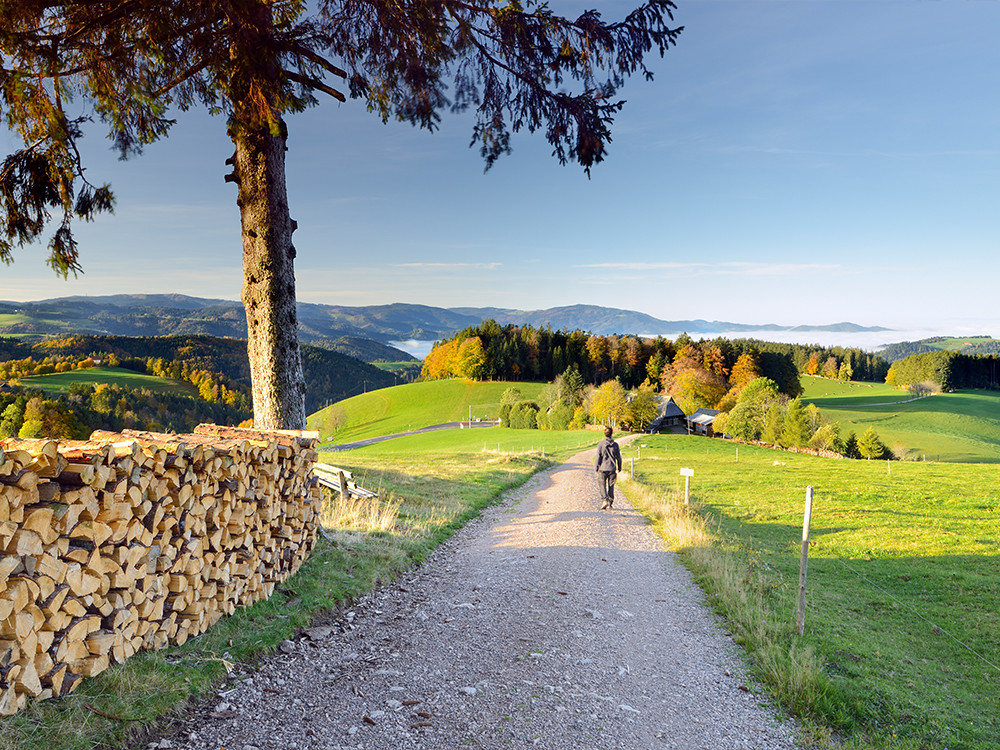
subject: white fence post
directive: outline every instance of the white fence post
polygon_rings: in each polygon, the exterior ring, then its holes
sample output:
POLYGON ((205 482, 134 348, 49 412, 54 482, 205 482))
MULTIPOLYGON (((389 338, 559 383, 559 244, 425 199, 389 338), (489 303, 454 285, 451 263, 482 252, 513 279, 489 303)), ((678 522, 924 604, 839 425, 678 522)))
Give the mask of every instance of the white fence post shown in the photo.
POLYGON ((813 497, 813 486, 808 486, 806 492, 806 499, 803 525, 801 559, 800 565, 798 607, 797 618, 797 628, 799 635, 804 635, 805 601, 805 595, 808 555, 808 549, 813 497))

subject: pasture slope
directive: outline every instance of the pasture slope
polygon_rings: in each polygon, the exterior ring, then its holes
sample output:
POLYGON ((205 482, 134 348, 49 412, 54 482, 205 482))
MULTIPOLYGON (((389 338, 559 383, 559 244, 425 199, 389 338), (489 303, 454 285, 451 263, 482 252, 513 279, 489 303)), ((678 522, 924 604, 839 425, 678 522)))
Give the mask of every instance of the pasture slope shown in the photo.
POLYGON ((807 376, 802 378, 804 402, 816 404, 827 419, 840 423, 843 438, 853 430, 859 438, 869 426, 874 428, 883 442, 891 447, 904 446, 911 459, 965 463, 1000 463, 1000 392, 980 390, 964 390, 913 400, 908 393, 880 383, 843 382, 807 376))
MULTIPOLYGON (((709 556, 729 558, 732 588, 714 578, 719 572, 684 540, 671 537, 668 524, 655 524, 692 570, 747 651, 754 670, 775 699, 806 722, 818 747, 836 735, 845 749, 986 750, 1000 746, 1000 662, 996 657, 1000 634, 1000 497, 1000 472, 991 437, 1000 433, 1000 397, 987 393, 946 394, 908 403, 910 395, 882 384, 848 383, 805 377, 806 398, 859 434, 871 423, 888 442, 899 435, 915 446, 933 446, 962 463, 921 462, 891 463, 824 459, 694 436, 645 436, 626 449, 625 458, 636 458, 636 477, 630 488, 638 506, 657 522, 657 504, 676 504, 682 489, 679 467, 695 468, 693 512, 711 533, 709 556), (815 488, 805 635, 796 635, 795 620, 803 500, 807 484, 815 488), (964 438, 935 430, 972 424, 964 438), (747 620, 746 599, 758 606, 747 620), (886 421, 902 428, 881 429, 886 421)), ((521 449, 535 453, 593 444, 592 434, 496 430, 453 431, 403 438, 336 456, 364 482, 389 487, 400 496, 418 491, 432 505, 434 476, 446 464, 460 477, 460 466, 521 449)), ((355 429, 395 431, 408 423, 445 421, 441 415, 466 416, 469 402, 496 401, 508 385, 446 381, 402 386, 364 420, 353 410, 373 407, 355 401, 349 413, 355 429)), ((534 394, 525 384, 516 384, 527 397, 534 394)))
POLYGON ((469 419, 470 411, 473 419, 493 420, 497 418, 503 392, 511 387, 518 388, 526 399, 536 398, 543 387, 544 383, 481 382, 458 379, 418 382, 381 389, 340 401, 307 417, 307 429, 321 431, 321 445, 331 442, 343 443, 402 432, 438 424, 469 419), (342 426, 337 427, 337 420, 342 421, 342 426))
POLYGON ((900 750, 993 750, 1000 745, 1000 616, 1000 466, 826 459, 706 438, 682 436, 648 436, 634 442, 625 449, 626 461, 640 452, 634 482, 624 482, 634 503, 648 512, 706 590, 714 606, 728 618, 727 628, 748 651, 755 673, 785 707, 842 735, 845 748, 882 748, 900 750), (799 637, 795 627, 805 487, 814 487, 806 596, 805 634, 799 637), (691 511, 703 521, 709 540, 694 541, 672 532, 671 522, 691 511), (694 469, 691 509, 684 506, 680 467, 694 469))
POLYGON ((198 389, 193 384, 173 379, 138 373, 128 369, 102 366, 53 374, 21 377, 15 381, 24 388, 37 388, 51 394, 58 395, 68 393, 72 386, 80 384, 87 385, 96 385, 104 383, 118 385, 124 388, 138 389, 143 388, 155 393, 199 397, 198 389))

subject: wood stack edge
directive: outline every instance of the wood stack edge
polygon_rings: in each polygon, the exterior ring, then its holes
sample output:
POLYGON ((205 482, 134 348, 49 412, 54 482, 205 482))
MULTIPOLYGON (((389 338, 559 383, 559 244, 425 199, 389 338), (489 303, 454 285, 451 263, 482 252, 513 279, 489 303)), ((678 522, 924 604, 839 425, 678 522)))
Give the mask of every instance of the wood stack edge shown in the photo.
POLYGON ((192 434, 94 431, 89 441, 0 440, 0 673, 0 716, 16 713, 30 700, 70 694, 86 678, 145 649, 159 649, 202 633, 223 616, 271 595, 276 585, 297 571, 314 545, 321 501, 320 487, 313 475, 318 432, 266 431, 200 424, 192 434))

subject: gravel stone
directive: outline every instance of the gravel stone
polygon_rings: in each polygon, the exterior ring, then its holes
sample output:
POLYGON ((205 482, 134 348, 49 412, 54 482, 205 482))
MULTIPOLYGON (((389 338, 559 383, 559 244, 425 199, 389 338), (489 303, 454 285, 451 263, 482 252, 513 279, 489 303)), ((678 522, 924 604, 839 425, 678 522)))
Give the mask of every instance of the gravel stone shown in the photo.
POLYGON ((796 727, 766 704, 758 687, 750 683, 739 652, 686 570, 621 494, 613 510, 601 512, 591 450, 531 480, 437 548, 422 566, 360 599, 338 617, 341 625, 308 629, 309 643, 287 642, 252 669, 241 666, 218 696, 193 709, 159 737, 147 737, 143 749, 159 739, 179 750, 318 748, 324 750, 542 747, 549 750, 663 748, 690 750, 782 750, 795 748, 796 727))

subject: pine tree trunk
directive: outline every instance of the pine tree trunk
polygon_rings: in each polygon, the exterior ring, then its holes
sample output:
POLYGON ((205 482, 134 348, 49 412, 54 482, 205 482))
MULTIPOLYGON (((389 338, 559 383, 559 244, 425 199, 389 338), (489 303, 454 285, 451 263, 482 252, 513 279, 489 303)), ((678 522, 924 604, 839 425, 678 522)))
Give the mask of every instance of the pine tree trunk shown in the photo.
POLYGON ((305 387, 298 340, 294 267, 295 250, 292 243, 294 224, 289 215, 285 177, 285 132, 275 136, 264 126, 249 130, 230 131, 236 147, 232 180, 238 184, 242 230, 244 281, 241 296, 246 311, 248 330, 248 353, 251 371, 255 429, 305 429, 305 387))

